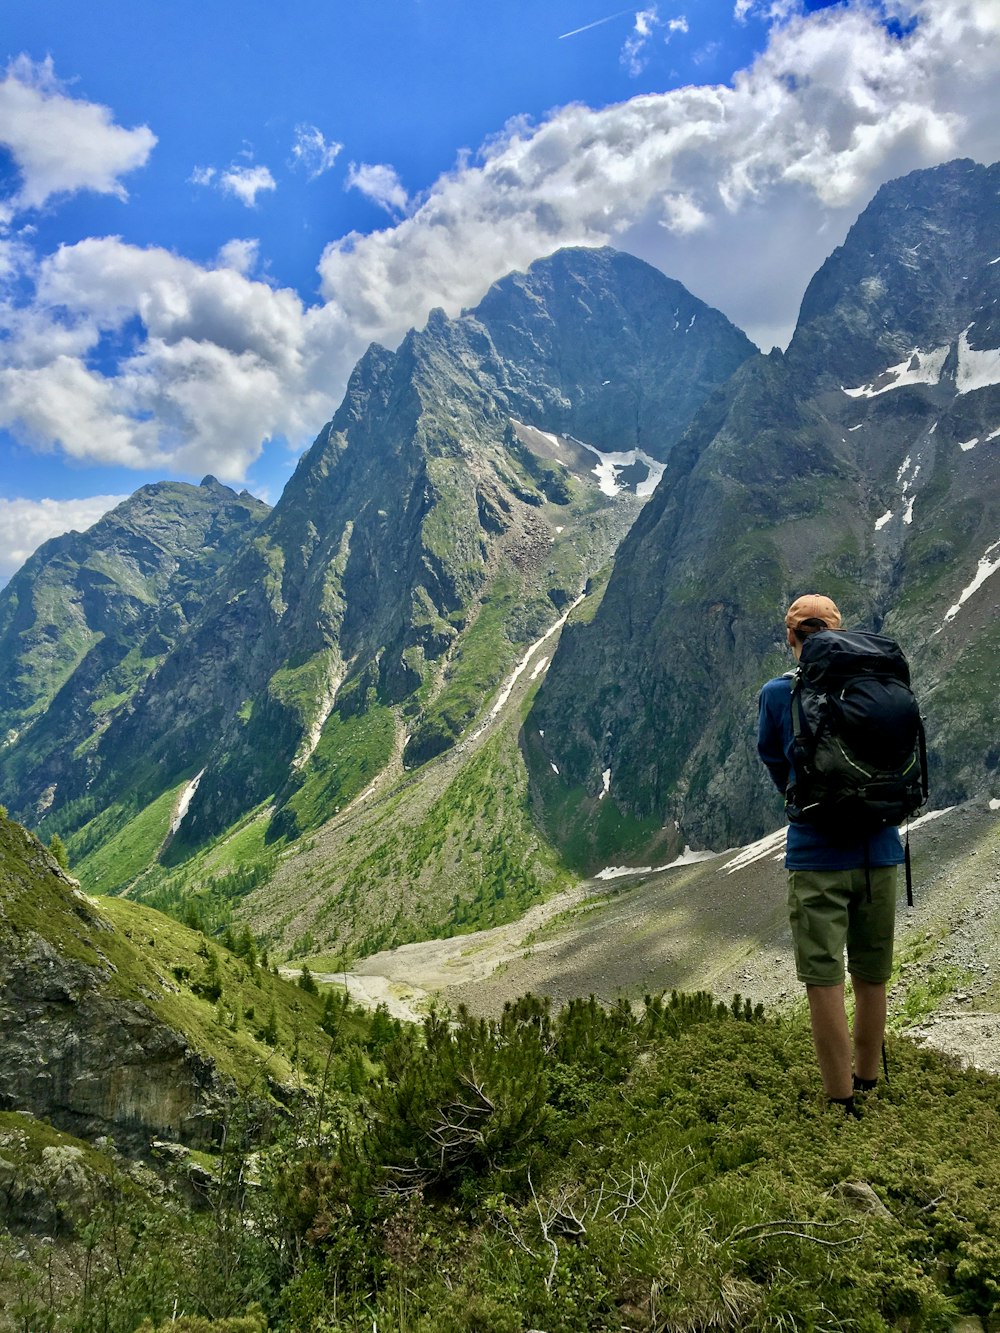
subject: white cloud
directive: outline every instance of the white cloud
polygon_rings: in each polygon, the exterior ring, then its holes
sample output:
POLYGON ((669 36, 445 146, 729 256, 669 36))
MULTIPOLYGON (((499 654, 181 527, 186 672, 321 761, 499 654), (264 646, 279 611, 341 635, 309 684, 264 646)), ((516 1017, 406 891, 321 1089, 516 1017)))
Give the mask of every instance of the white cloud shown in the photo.
POLYGON ((351 162, 345 188, 354 188, 390 213, 400 213, 405 211, 409 202, 409 197, 394 168, 387 164, 358 164, 351 162))
POLYGON ((324 292, 365 335, 389 341, 436 303, 452 313, 476 300, 489 280, 561 245, 612 243, 640 254, 722 309, 764 345, 787 341, 805 284, 883 180, 966 153, 988 162, 1000 155, 1000 124, 993 113, 993 88, 1000 71, 1000 11, 981 0, 921 0, 917 29, 902 41, 891 35, 866 5, 841 6, 792 20, 772 32, 767 50, 729 86, 686 87, 597 110, 568 105, 536 128, 517 122, 489 145, 483 161, 441 178, 399 224, 368 236, 352 235, 328 246, 320 263, 324 292))
POLYGON ((250 166, 234 165, 220 173, 219 180, 221 191, 237 198, 248 207, 256 207, 258 193, 276 190, 277 184, 269 169, 264 166, 250 166))
POLYGON ((647 53, 648 42, 654 30, 660 24, 656 5, 635 14, 634 27, 621 52, 621 62, 632 77, 637 77, 645 67, 648 58, 647 53))
POLYGON ((218 266, 225 268, 230 268, 245 276, 249 275, 256 266, 259 258, 260 240, 255 238, 234 238, 224 244, 220 249, 218 255, 218 266))
MULTIPOLYGON (((37 268, 35 302, 30 311, 8 312, 5 363, 0 368, 0 422, 37 450, 57 449, 79 460, 186 471, 211 471, 225 480, 241 480, 267 437, 280 433, 300 442, 317 429, 335 405, 327 388, 330 363, 341 363, 329 340, 294 293, 251 280, 230 266, 208 270, 161 249, 139 249, 113 237, 62 247, 37 268), (135 317, 142 321, 143 338, 112 375, 100 374, 89 362, 105 335, 118 333, 135 317)), ((337 320, 326 324, 337 334, 337 320)))
POLYGON ((656 5, 635 13, 633 30, 623 46, 620 60, 632 77, 638 77, 648 62, 651 42, 657 31, 661 31, 663 45, 667 45, 675 33, 685 34, 689 31, 686 17, 678 16, 669 20, 661 20, 656 5))
POLYGON ((43 499, 37 500, 0 498, 0 585, 6 582, 43 542, 72 530, 84 531, 127 497, 117 495, 99 495, 85 498, 68 500, 43 499))
MULTIPOLYGON (((323 303, 307 308, 295 293, 252 280, 253 242, 229 242, 216 267, 206 268, 157 248, 141 249, 107 237, 64 247, 27 270, 35 286, 31 304, 0 303, 0 399, 4 419, 38 449, 60 448, 76 457, 215 473, 238 481, 266 438, 282 434, 298 446, 312 437, 340 400, 352 364, 373 338, 391 346, 437 304, 453 314, 477 301, 491 281, 561 246, 615 244, 649 260, 727 314, 765 347, 787 340, 807 281, 883 180, 963 154, 989 162, 1000 156, 1000 123, 992 112, 1000 62, 1000 14, 990 0, 919 0, 917 28, 901 41, 887 32, 875 13, 856 0, 777 26, 764 53, 728 86, 686 87, 597 110, 567 105, 536 127, 519 119, 488 143, 476 161, 464 160, 411 202, 391 166, 354 166, 351 183, 401 217, 371 235, 352 234, 328 245, 319 261, 323 303), (124 334, 133 340, 113 372, 96 355, 124 334)), ((25 274, 25 254, 6 250, 6 262, 25 274)))
POLYGON ((215 186, 222 192, 238 199, 249 208, 256 207, 259 193, 277 190, 277 183, 267 166, 234 163, 226 169, 220 170, 213 166, 195 167, 189 179, 194 184, 205 187, 215 186))
POLYGON ((315 180, 332 167, 343 148, 343 144, 333 141, 328 142, 318 127, 306 123, 296 126, 292 152, 292 165, 304 168, 310 180, 315 180))
POLYGON ((0 204, 0 222, 7 222, 20 211, 42 207, 54 197, 86 190, 125 199, 127 195, 120 178, 145 164, 157 140, 146 125, 130 130, 115 124, 111 110, 101 105, 69 97, 58 84, 51 58, 37 64, 24 55, 10 62, 0 82, 0 144, 10 152, 20 176, 20 189, 0 204))

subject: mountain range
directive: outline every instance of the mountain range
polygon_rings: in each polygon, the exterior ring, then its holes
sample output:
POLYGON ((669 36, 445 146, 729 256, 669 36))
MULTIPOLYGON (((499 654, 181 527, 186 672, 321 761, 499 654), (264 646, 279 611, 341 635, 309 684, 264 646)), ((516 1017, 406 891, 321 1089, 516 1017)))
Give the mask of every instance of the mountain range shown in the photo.
MULTIPOLYGON (((560 787, 575 786, 588 819, 603 793, 633 820, 656 824, 647 842, 720 848, 741 844, 775 826, 781 816, 754 751, 755 697, 762 682, 790 666, 782 620, 784 608, 802 592, 822 590, 835 598, 848 624, 897 637, 907 652, 927 721, 934 804, 951 804, 987 787, 998 767, 998 584, 988 581, 1000 561, 1000 243, 998 239, 1000 169, 962 161, 886 184, 808 286, 789 348, 749 359, 706 403, 669 459, 663 480, 619 551, 602 603, 586 624, 568 626, 532 714, 527 748, 545 757, 532 768, 550 809, 566 805, 549 766, 558 766, 560 787)), ((591 865, 615 850, 592 839, 591 865)))
POLYGON ((763 680, 787 668, 781 614, 795 594, 819 589, 835 597, 849 623, 897 636, 909 655, 928 723, 935 804, 985 791, 997 770, 997 592, 989 577, 1000 562, 999 168, 959 161, 885 185, 809 285, 789 348, 763 355, 722 315, 640 260, 609 250, 564 250, 496 284, 477 307, 451 320, 438 310, 394 352, 373 345, 355 368, 346 395, 272 510, 213 481, 145 487, 89 531, 46 543, 0 594, 0 798, 24 824, 63 838, 86 889, 129 893, 181 910, 240 913, 286 953, 351 952, 506 919, 577 872, 746 842, 780 823, 780 807, 760 774, 753 747, 754 697, 763 680), (551 664, 539 650, 508 701, 497 691, 565 617, 551 664))

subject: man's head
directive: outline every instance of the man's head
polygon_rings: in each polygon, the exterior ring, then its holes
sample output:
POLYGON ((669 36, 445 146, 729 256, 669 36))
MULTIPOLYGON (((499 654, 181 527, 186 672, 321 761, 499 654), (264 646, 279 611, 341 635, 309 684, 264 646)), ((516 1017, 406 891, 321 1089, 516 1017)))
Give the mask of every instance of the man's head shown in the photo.
POLYGON ((793 602, 786 613, 785 620, 788 642, 797 657, 806 638, 813 633, 840 628, 842 623, 840 612, 831 598, 815 593, 801 596, 793 602))

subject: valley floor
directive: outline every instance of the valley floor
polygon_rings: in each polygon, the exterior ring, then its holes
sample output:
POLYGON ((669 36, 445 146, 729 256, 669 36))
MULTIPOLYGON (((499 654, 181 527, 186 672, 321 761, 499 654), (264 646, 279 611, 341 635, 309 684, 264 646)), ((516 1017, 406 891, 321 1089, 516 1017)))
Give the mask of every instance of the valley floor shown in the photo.
MULTIPOLYGON (((696 863, 585 882, 529 910, 517 922, 471 934, 410 944, 368 956, 347 973, 316 974, 322 982, 346 986, 355 1000, 373 1007, 381 1002, 397 1017, 418 1018, 434 1003, 463 1004, 474 1014, 498 1014, 508 1000, 528 991, 550 996, 557 1004, 590 992, 607 1004, 623 995, 637 1001, 647 992, 706 989, 726 998, 736 993, 770 1007, 799 1001, 784 907, 783 839, 779 833, 751 846, 696 863)), ((897 922, 897 973, 892 986, 893 1025, 916 1038, 981 1068, 1000 1073, 1000 808, 983 799, 923 817, 912 829, 915 907, 908 910, 902 897, 897 922)))

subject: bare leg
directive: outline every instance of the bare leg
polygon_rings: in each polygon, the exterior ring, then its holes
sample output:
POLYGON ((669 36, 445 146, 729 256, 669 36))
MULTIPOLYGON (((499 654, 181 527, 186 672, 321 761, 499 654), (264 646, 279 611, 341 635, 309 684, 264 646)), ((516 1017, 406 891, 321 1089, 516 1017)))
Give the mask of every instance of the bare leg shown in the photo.
POLYGON ((886 1023, 886 984, 866 982, 851 976, 855 997, 854 1037, 855 1061, 855 1071, 860 1079, 870 1080, 878 1078, 879 1064, 886 1023))
POLYGON ((853 1091, 850 1036, 846 1016, 844 998, 844 983, 828 986, 807 985, 813 1040, 826 1094, 830 1098, 843 1099, 851 1096, 853 1091))

